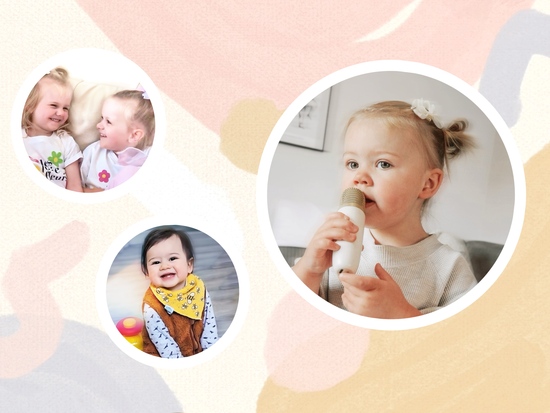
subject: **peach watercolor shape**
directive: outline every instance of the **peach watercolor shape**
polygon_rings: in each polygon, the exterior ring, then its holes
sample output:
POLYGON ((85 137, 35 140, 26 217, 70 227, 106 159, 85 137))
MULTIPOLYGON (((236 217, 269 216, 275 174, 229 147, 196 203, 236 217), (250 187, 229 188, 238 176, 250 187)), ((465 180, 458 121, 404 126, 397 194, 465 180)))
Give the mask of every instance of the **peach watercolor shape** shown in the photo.
POLYGON ((411 5, 412 0, 399 0, 389 3, 384 2, 328 1, 312 9, 308 2, 218 2, 205 7, 201 2, 190 2, 180 5, 139 0, 130 3, 119 0, 110 2, 108 9, 94 0, 78 0, 78 3, 123 54, 136 63, 151 77, 159 88, 210 129, 217 133, 231 108, 243 99, 258 98, 271 100, 279 108, 284 108, 313 83, 332 72, 356 63, 382 59, 395 59, 417 61, 443 69, 472 84, 479 79, 492 44, 501 27, 517 12, 531 7, 533 0, 506 2, 497 0, 456 2, 435 0, 416 1, 414 10, 395 28, 384 35, 370 36, 391 21, 404 9, 411 5), (113 24, 112 15, 125 16, 113 24), (465 34, 476 32, 475 42, 465 34))
POLYGON ((289 292, 277 305, 268 323, 268 331, 264 353, 270 379, 278 385, 297 392, 306 392, 321 391, 332 387, 356 373, 360 367, 369 344, 369 330, 345 324, 319 311, 294 292, 289 292))
POLYGON ((19 323, 18 329, 11 334, 0 338, 0 378, 20 377, 30 372, 52 356, 57 349, 64 323, 59 307, 48 288, 49 284, 65 275, 82 260, 89 247, 89 227, 84 223, 73 221, 39 242, 25 246, 13 252, 5 275, 2 281, 2 288, 11 305, 15 316, 19 323), (33 305, 29 307, 29 297, 33 297, 33 305))

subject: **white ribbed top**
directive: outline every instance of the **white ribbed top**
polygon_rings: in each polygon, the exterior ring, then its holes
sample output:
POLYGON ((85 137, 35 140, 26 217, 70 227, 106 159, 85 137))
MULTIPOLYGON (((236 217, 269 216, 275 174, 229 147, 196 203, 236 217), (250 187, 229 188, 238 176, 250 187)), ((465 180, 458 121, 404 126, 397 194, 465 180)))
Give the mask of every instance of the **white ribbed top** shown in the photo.
MULTIPOLYGON (((399 285, 407 301, 423 313, 429 313, 454 301, 475 286, 477 282, 467 261, 462 254, 439 242, 435 234, 430 236, 416 244, 405 247, 375 245, 374 240, 367 229, 364 236, 364 248, 357 274, 376 277, 374 270, 375 263, 380 263, 399 285)), ((336 306, 344 308, 341 298, 343 287, 334 271, 329 269, 328 276, 323 279, 320 295, 336 306)))

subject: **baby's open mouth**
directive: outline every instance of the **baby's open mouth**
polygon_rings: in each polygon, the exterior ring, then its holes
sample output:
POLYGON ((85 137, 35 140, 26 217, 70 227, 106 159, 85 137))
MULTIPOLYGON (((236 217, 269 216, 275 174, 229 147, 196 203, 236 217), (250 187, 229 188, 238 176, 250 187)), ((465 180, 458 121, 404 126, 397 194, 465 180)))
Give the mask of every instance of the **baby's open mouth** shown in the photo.
POLYGON ((373 200, 369 198, 365 195, 365 206, 369 206, 370 204, 374 204, 374 201, 373 200))
POLYGON ((175 276, 175 273, 169 273, 161 275, 161 278, 169 278, 175 276))

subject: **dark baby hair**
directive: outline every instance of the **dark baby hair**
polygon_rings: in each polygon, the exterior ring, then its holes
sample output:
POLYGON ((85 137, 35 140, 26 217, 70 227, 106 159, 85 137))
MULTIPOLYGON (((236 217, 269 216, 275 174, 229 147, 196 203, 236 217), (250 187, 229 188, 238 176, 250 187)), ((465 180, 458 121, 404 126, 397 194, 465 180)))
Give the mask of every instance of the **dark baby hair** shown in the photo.
POLYGON ((170 238, 175 235, 180 239, 182 246, 188 260, 194 259, 194 251, 190 240, 187 234, 183 230, 170 227, 159 227, 152 230, 146 237, 143 243, 141 251, 141 265, 143 273, 147 275, 147 260, 146 258, 148 250, 155 245, 170 238))

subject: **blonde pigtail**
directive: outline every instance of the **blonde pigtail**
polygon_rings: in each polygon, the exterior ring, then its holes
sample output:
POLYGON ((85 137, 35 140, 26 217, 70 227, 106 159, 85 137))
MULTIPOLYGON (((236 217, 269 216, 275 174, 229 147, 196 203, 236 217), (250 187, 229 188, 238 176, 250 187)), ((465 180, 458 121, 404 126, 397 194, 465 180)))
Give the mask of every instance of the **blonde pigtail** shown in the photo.
POLYGON ((445 152, 445 163, 458 156, 462 153, 475 147, 474 139, 464 131, 468 128, 468 121, 461 119, 460 120, 456 120, 449 126, 441 129, 443 137, 443 141, 445 152))

